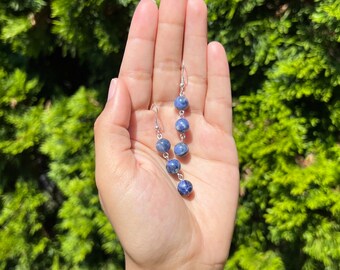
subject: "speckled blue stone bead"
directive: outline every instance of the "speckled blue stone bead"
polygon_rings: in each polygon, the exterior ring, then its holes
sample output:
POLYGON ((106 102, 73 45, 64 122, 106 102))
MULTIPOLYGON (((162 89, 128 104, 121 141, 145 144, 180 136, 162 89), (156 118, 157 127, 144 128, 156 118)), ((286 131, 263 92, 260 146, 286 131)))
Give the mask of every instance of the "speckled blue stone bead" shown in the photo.
POLYGON ((168 152, 171 146, 169 140, 162 138, 157 141, 156 146, 157 151, 163 153, 168 152))
POLYGON ((186 110, 188 108, 189 104, 189 103, 188 99, 184 96, 179 96, 175 99, 174 104, 174 106, 179 110, 186 110))
POLYGON ((176 159, 171 159, 173 160, 168 160, 166 166, 166 170, 167 168, 168 173, 173 174, 175 174, 179 172, 181 168, 181 166, 180 162, 176 159))
POLYGON ((179 157, 185 156, 188 152, 189 150, 188 145, 182 142, 181 142, 177 144, 176 144, 174 148, 174 152, 176 156, 181 156, 179 157))
POLYGON ((184 118, 181 118, 176 121, 175 127, 178 132, 182 133, 186 132, 189 128, 190 127, 189 124, 188 120, 184 118))
POLYGON ((187 180, 181 180, 178 184, 177 188, 179 193, 183 196, 189 196, 193 189, 193 187, 191 182, 187 180))

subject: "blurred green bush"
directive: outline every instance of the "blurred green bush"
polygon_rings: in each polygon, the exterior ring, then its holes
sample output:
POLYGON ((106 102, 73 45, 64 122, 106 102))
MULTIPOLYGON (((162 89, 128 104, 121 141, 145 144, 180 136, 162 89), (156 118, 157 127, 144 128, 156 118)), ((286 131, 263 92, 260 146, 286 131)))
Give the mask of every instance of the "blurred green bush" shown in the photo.
MULTIPOLYGON (((0 269, 124 269, 123 251, 99 205, 94 181, 93 122, 102 109, 110 78, 117 74, 125 43, 130 19, 137 0, 1 0, 0 6, 0 269)), ((340 151, 339 147, 340 113, 340 4, 338 0, 291 1, 277 0, 207 0, 209 11, 209 37, 222 42, 227 47, 234 97, 235 135, 238 146, 242 179, 240 205, 232 247, 225 269, 320 269, 337 270, 340 264, 340 151)))

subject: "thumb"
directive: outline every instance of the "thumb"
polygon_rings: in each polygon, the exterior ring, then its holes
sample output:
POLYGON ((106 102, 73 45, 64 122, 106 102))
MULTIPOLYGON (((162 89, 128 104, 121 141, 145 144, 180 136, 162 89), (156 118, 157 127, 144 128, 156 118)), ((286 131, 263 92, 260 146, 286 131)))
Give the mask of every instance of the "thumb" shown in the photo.
MULTIPOLYGON (((128 129, 130 121, 131 111, 131 102, 130 98, 129 93, 123 80, 115 78, 111 80, 109 88, 108 97, 107 102, 102 112, 98 118, 99 122, 99 131, 101 128, 105 128, 107 132, 111 133, 118 128, 128 129)), ((97 124, 98 124, 96 120, 95 127, 95 132, 97 124)))
POLYGON ((112 184, 122 178, 123 174, 131 173, 134 164, 134 160, 131 147, 130 135, 128 129, 130 124, 131 112, 131 101, 128 90, 123 80, 113 79, 110 84, 108 98, 107 102, 102 112, 97 119, 94 126, 95 141, 96 169, 96 180, 99 190, 107 184, 112 187, 112 184))

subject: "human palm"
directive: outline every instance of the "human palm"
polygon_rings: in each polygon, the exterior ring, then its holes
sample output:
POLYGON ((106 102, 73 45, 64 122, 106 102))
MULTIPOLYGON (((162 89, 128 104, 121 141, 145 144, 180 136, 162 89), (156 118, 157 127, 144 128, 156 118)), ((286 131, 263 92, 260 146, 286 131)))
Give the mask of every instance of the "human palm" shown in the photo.
POLYGON ((206 8, 203 0, 162 0, 159 11, 152 0, 142 0, 138 6, 133 18, 119 77, 111 82, 108 101, 95 126, 96 160, 96 179, 102 205, 118 236, 125 252, 127 269, 207 269, 222 268, 228 253, 233 230, 238 194, 238 166, 236 148, 231 132, 231 99, 228 67, 223 47, 218 43, 214 42, 207 45, 206 28, 206 8), (185 64, 188 78, 185 94, 190 101, 190 109, 184 114, 190 123, 190 131, 186 133, 190 154, 181 159, 182 167, 181 173, 193 184, 194 192, 190 197, 181 197, 176 190, 178 180, 166 172, 165 161, 155 148, 157 139, 154 127, 156 117, 161 124, 163 136, 173 145, 180 140, 174 126, 178 114, 173 105, 173 100, 178 96, 182 60, 185 64), (158 106, 157 116, 150 108, 152 103, 158 106))

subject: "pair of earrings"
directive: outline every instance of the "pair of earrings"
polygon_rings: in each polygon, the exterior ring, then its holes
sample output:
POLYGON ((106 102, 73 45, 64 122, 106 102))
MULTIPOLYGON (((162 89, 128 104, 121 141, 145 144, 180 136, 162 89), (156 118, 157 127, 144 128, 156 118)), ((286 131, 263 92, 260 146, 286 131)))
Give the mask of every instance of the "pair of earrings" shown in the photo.
MULTIPOLYGON (((186 74, 184 64, 182 66, 180 88, 179 94, 175 100, 174 103, 175 108, 177 109, 179 114, 179 119, 175 122, 175 127, 179 134, 180 142, 175 145, 174 150, 175 155, 180 158, 186 155, 189 150, 188 145, 184 141, 186 137, 185 133, 189 130, 190 126, 188 120, 184 117, 185 111, 189 106, 189 102, 184 94, 186 85, 185 76, 186 74)), ((169 151, 171 147, 169 140, 163 138, 162 132, 157 120, 157 114, 156 119, 155 128, 157 136, 157 140, 156 147, 157 151, 162 154, 163 158, 167 159, 166 168, 167 172, 171 174, 176 174, 178 178, 179 182, 177 186, 178 192, 183 196, 189 196, 193 190, 193 186, 191 182, 184 179, 183 173, 180 173, 181 168, 181 164, 179 160, 175 158, 171 160, 169 156, 169 151)), ((158 111, 157 107, 154 104, 152 109, 156 109, 156 115, 158 111)))

